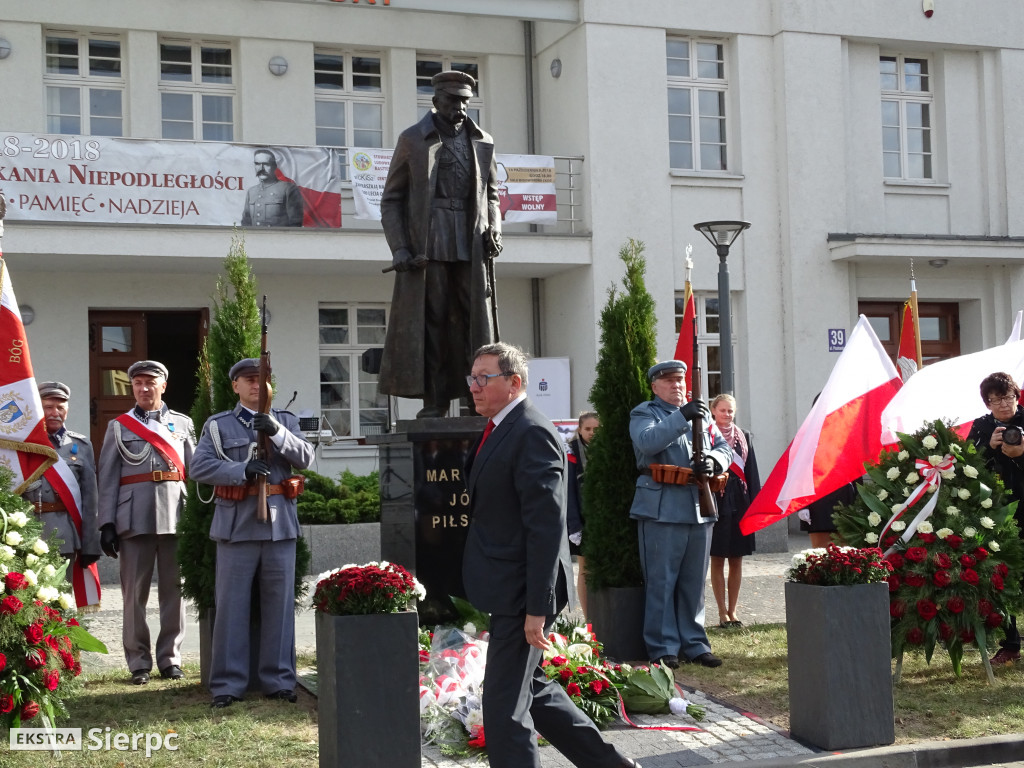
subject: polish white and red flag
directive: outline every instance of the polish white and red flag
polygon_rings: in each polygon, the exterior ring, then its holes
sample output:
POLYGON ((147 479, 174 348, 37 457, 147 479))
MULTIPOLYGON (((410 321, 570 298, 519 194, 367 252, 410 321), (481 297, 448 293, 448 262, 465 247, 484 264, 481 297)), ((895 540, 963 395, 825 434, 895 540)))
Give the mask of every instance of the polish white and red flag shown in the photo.
POLYGON ((881 452, 881 413, 902 385, 901 377, 873 331, 867 319, 862 315, 853 330, 825 386, 800 428, 741 521, 740 527, 743 534, 750 534, 780 520, 863 475, 865 463, 876 463, 881 452))
MULTIPOLYGON (((85 533, 83 529, 81 489, 71 468, 63 458, 59 456, 57 462, 45 471, 44 477, 64 505, 71 520, 78 532, 80 539, 85 539, 85 533)), ((70 579, 72 583, 77 606, 83 608, 100 605, 101 591, 97 565, 94 563, 86 568, 74 567, 70 579)))
POLYGON ((337 152, 312 152, 303 148, 275 147, 274 152, 278 162, 276 174, 279 180, 294 182, 301 193, 304 204, 303 227, 338 228, 342 227, 341 188, 342 180, 337 152))
POLYGON ((0 253, 0 338, 4 339, 0 367, 0 463, 13 471, 12 490, 19 495, 57 461, 57 455, 46 432, 41 402, 33 373, 25 330, 6 264, 0 253))

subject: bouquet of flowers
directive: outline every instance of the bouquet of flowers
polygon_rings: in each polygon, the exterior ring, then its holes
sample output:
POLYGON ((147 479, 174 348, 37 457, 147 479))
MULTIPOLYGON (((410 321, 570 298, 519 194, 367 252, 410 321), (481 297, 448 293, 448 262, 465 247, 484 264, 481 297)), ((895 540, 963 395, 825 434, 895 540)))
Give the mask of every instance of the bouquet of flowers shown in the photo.
POLYGON ((425 597, 425 589, 405 568, 396 564, 384 561, 368 563, 360 566, 349 564, 318 576, 313 598, 314 609, 333 615, 362 615, 399 612, 404 610, 425 597))
POLYGON ((893 652, 899 659, 905 651, 923 651, 929 662, 937 645, 947 648, 956 675, 960 676, 964 646, 977 645, 985 654, 1003 618, 1021 611, 1020 581, 1007 575, 1020 572, 1022 562, 1021 545, 1013 514, 1015 506, 1008 498, 1001 480, 987 468, 982 457, 947 425, 937 420, 911 435, 900 433, 900 444, 882 454, 878 466, 867 468, 867 479, 858 488, 859 498, 854 504, 840 508, 834 516, 841 538, 850 544, 880 545, 894 572, 888 577, 893 652))
POLYGON ((452 757, 464 757, 485 752, 486 744, 483 727, 482 706, 482 692, 487 642, 461 630, 451 627, 439 627, 428 636, 421 632, 420 712, 426 742, 437 744, 443 754, 452 757))
POLYGON ((75 680, 81 673, 80 652, 85 651, 106 653, 106 647, 83 628, 74 617, 76 605, 70 584, 64 579, 67 563, 59 554, 59 542, 54 536, 49 543, 42 539, 43 526, 27 504, 8 490, 12 475, 3 469, 0 473, 0 551, 0 726, 11 728, 39 716, 47 727, 53 727, 57 717, 68 715, 64 702, 78 684, 75 680))
POLYGON ((704 720, 706 716, 705 707, 688 701, 676 684, 672 671, 662 665, 632 667, 627 664, 608 665, 605 661, 604 670, 619 691, 625 711, 635 714, 665 714, 670 713, 677 716, 688 715, 698 722, 704 720))
POLYGON ((553 631, 548 637, 553 647, 544 653, 544 658, 541 663, 547 677, 558 682, 577 706, 599 727, 605 726, 617 716, 618 695, 615 686, 603 671, 600 656, 601 647, 589 626, 573 626, 567 636, 553 631))
POLYGON ((883 552, 877 548, 861 548, 829 544, 827 548, 808 549, 794 555, 791 567, 786 574, 788 581, 806 584, 824 586, 833 586, 867 584, 885 581, 892 571, 891 563, 883 559, 883 552))

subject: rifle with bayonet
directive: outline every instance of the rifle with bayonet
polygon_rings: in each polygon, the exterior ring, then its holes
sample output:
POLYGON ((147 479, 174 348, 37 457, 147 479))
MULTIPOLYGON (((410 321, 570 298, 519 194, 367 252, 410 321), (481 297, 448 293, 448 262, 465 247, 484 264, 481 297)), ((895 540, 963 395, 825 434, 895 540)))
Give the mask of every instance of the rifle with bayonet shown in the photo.
MULTIPOLYGON (((261 342, 259 376, 259 388, 258 411, 265 414, 269 414, 272 394, 270 383, 270 354, 268 348, 268 328, 267 323, 266 294, 262 299, 261 320, 261 342)), ((259 474, 256 479, 257 485, 257 521, 262 523, 267 522, 268 517, 267 500, 267 475, 259 474)), ((257 437, 257 449, 256 458, 269 464, 270 458, 270 437, 267 433, 260 431, 257 437)))

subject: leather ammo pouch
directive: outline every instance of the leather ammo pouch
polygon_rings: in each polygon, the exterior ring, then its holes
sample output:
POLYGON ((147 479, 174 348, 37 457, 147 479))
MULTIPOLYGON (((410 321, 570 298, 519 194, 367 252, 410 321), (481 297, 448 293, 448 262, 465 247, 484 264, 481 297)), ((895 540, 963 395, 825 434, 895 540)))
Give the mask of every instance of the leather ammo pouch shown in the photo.
POLYGON ((247 484, 238 486, 215 486, 215 495, 220 498, 232 501, 241 501, 249 496, 249 487, 247 484))
MULTIPOLYGON (((280 485, 267 483, 266 490, 268 496, 281 495, 288 499, 294 499, 304 491, 305 476, 299 475, 294 475, 284 479, 280 485)), ((253 482, 238 486, 215 486, 216 497, 232 501, 241 501, 250 496, 255 496, 259 493, 257 483, 253 482)))
POLYGON ((281 493, 287 499, 294 499, 300 495, 304 490, 305 478, 303 475, 293 475, 283 480, 281 484, 281 493))
MULTIPOLYGON (((653 479, 657 482, 665 484, 672 484, 686 486, 696 482, 692 469, 669 464, 651 464, 649 468, 653 479)), ((709 487, 712 492, 718 493, 723 491, 730 475, 726 472, 714 476, 709 479, 709 487)))

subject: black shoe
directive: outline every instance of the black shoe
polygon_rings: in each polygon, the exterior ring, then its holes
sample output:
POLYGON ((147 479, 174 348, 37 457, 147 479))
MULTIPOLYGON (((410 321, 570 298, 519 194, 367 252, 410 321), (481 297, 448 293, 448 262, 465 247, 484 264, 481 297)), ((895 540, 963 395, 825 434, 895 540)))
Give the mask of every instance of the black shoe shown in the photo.
POLYGON ((267 699, 286 701, 290 703, 297 703, 297 696, 293 690, 280 690, 266 695, 267 699))
POLYGON ((184 673, 178 665, 171 665, 161 670, 160 672, 161 678, 168 679, 178 680, 184 678, 184 673))
POLYGON ((229 707, 236 701, 241 701, 240 698, 229 695, 218 695, 220 696, 215 696, 211 704, 211 708, 217 709, 221 709, 229 707))
POLYGON ((713 668, 718 667, 722 665, 722 660, 710 652, 706 652, 690 660, 689 663, 698 664, 706 667, 713 668))
POLYGON ((651 664, 659 664, 674 670, 680 666, 680 660, 674 655, 666 655, 658 659, 652 661, 651 664))
POLYGON ((143 685, 148 683, 150 679, 150 675, 149 671, 143 670, 139 670, 131 673, 131 683, 135 685, 143 685))

